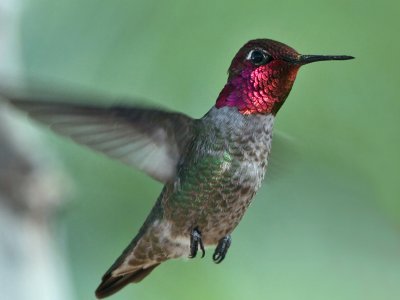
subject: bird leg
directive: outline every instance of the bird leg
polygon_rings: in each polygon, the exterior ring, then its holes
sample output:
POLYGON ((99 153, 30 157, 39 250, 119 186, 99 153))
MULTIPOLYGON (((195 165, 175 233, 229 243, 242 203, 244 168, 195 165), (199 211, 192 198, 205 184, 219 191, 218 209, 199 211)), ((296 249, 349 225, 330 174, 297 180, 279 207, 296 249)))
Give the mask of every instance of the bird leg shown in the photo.
POLYGON ((224 259, 231 244, 231 237, 232 236, 228 235, 224 237, 219 241, 217 246, 213 255, 213 258, 214 262, 218 264, 222 262, 224 259))
POLYGON ((190 235, 190 251, 189 258, 195 258, 197 254, 198 250, 199 246, 202 252, 202 259, 205 255, 205 251, 201 236, 201 234, 198 228, 196 226, 192 231, 190 235))

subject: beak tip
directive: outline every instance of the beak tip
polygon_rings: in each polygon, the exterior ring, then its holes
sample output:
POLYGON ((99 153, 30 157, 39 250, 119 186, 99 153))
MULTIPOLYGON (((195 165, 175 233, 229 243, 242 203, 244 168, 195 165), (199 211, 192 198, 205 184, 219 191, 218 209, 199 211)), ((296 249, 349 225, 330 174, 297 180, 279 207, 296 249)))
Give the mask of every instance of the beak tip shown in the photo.
POLYGON ((349 56, 345 55, 347 56, 343 56, 343 60, 348 60, 355 59, 355 57, 353 56, 349 56))

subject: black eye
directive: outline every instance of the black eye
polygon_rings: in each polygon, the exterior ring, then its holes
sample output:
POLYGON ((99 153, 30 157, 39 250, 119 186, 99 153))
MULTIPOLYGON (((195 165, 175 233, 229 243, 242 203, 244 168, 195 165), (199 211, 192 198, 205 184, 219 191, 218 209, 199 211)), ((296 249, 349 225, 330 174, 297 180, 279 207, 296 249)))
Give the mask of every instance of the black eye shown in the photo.
POLYGON ((255 49, 257 50, 251 50, 248 55, 247 58, 249 60, 255 65, 257 65, 257 66, 265 64, 272 60, 271 56, 270 56, 265 52, 261 50, 255 49))

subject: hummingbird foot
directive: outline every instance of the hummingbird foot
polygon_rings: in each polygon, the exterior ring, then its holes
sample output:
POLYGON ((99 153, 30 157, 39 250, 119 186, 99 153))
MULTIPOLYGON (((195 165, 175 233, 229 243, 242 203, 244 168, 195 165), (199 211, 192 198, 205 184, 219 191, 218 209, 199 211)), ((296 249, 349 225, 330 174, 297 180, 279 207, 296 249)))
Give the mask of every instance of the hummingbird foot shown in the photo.
POLYGON ((231 244, 231 236, 229 235, 227 235, 219 241, 217 246, 213 255, 213 259, 216 264, 217 264, 221 263, 224 259, 231 244))
POLYGON ((201 258, 203 258, 205 255, 205 251, 201 236, 201 234, 198 228, 197 227, 193 229, 190 236, 190 251, 189 258, 195 258, 197 254, 199 247, 202 252, 202 254, 201 258))

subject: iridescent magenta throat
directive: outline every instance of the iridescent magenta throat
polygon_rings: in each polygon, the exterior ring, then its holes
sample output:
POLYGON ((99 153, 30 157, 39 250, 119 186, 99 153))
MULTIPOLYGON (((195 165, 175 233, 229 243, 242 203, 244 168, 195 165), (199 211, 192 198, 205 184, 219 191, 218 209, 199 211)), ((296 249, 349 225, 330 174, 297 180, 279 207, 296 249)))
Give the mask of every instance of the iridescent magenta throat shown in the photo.
POLYGON ((275 114, 279 109, 287 97, 291 89, 297 74, 298 68, 277 62, 271 62, 270 64, 253 69, 244 69, 241 73, 234 76, 230 76, 227 83, 221 92, 216 102, 216 107, 219 108, 226 106, 237 107, 240 113, 245 114, 252 114, 259 113, 266 114, 271 113, 275 114))

